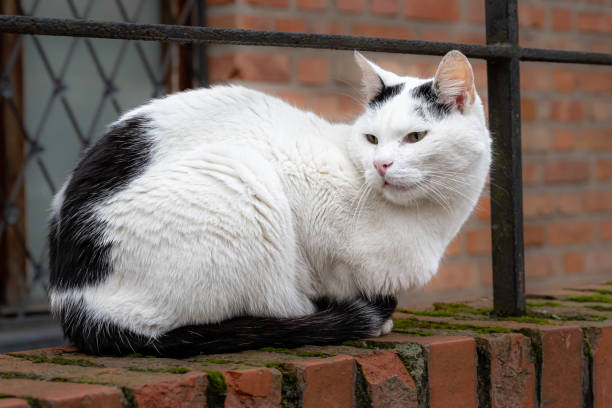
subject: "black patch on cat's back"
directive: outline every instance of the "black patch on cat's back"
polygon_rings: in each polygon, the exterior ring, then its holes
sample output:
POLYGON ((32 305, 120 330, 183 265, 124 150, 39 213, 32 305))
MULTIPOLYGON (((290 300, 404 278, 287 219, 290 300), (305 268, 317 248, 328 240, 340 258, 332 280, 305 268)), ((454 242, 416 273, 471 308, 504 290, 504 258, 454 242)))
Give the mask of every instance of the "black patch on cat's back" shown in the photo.
POLYGON ((404 84, 399 84, 390 86, 386 86, 380 79, 382 86, 378 94, 373 97, 367 104, 372 108, 383 104, 390 99, 398 95, 404 88, 404 84))
MULTIPOLYGON (((440 119, 451 113, 451 106, 447 104, 441 103, 438 97, 433 81, 428 81, 412 89, 411 93, 414 98, 421 100, 429 113, 436 118, 440 119)), ((423 109, 417 109, 417 113, 423 114, 423 109)))
POLYGON ((105 227, 104 222, 96 217, 94 208, 105 199, 122 190, 131 181, 144 171, 150 160, 153 143, 147 133, 149 119, 143 116, 134 116, 111 127, 106 134, 85 153, 72 173, 71 179, 65 191, 64 199, 58 218, 54 216, 51 222, 49 235, 50 255, 50 284, 52 288, 76 288, 101 282, 111 271, 111 265, 109 257, 110 244, 102 244, 101 239, 105 227))

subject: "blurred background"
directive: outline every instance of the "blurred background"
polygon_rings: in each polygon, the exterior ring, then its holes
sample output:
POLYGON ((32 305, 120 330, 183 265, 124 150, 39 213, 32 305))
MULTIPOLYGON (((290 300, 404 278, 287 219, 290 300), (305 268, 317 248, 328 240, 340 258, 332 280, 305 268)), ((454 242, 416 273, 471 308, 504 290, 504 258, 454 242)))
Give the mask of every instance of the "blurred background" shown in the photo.
MULTIPOLYGON (((49 202, 76 162, 81 150, 102 135, 105 126, 125 111, 166 93, 210 84, 237 83, 272 93, 299 107, 313 111, 333 121, 351 122, 361 111, 359 71, 350 52, 340 51, 221 45, 194 46, 118 40, 2 35, 0 42, 0 99, 0 352, 62 344, 61 329, 49 315, 46 294, 48 278, 46 236, 49 202)), ((528 292, 576 283, 612 280, 612 69, 605 67, 521 62, 521 91, 526 271, 528 292)), ((83 18, 108 21, 123 21, 365 36, 485 44, 484 0, 252 0, 43 0, 0 0, 1 13, 63 18, 83 18)), ((612 53, 612 0, 523 0, 518 3, 521 46, 612 53)), ((450 246, 438 274, 426 288, 403 295, 400 303, 411 304, 491 294, 491 280, 489 195, 485 190, 476 211, 450 246)), ((402 75, 432 77, 440 59, 436 57, 371 53, 366 55, 385 68, 402 75)), ((485 61, 473 60, 477 88, 486 105, 487 89, 485 61)))

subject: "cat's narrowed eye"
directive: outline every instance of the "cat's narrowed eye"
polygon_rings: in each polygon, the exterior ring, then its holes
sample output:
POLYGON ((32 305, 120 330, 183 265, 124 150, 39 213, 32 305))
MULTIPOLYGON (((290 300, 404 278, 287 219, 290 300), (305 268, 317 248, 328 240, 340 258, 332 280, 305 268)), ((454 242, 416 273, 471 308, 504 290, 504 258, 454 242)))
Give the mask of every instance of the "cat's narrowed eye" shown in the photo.
POLYGON ((412 132, 406 135, 404 139, 404 142, 411 143, 415 143, 423 139, 427 133, 427 131, 422 131, 418 132, 412 132))
POLYGON ((368 142, 372 144, 378 144, 378 138, 375 136, 371 134, 365 134, 365 136, 368 142))

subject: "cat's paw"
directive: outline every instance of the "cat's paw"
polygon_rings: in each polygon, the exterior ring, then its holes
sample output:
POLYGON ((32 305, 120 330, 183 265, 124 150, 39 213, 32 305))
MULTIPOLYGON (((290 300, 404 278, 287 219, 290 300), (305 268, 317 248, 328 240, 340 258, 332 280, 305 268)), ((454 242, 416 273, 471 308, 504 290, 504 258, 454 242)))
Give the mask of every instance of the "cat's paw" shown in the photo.
POLYGON ((393 321, 390 317, 381 327, 376 336, 377 337, 379 337, 387 334, 391 332, 393 327, 393 321))

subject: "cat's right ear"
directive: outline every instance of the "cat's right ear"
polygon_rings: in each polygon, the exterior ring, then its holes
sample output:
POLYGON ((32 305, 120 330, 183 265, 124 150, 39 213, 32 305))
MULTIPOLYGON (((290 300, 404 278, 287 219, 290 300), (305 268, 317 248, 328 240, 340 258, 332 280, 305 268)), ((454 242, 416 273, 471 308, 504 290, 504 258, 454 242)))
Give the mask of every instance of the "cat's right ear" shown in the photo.
POLYGON ((357 63, 361 69, 362 73, 362 82, 363 92, 367 101, 370 101, 380 94, 385 87, 386 86, 391 86, 399 82, 398 77, 394 74, 381 68, 377 65, 369 60, 356 50, 354 56, 357 63))

